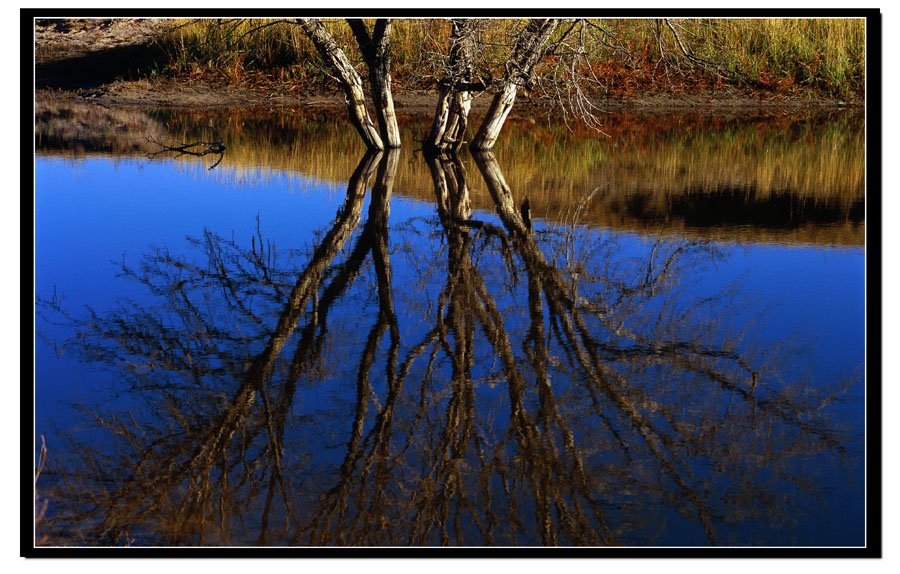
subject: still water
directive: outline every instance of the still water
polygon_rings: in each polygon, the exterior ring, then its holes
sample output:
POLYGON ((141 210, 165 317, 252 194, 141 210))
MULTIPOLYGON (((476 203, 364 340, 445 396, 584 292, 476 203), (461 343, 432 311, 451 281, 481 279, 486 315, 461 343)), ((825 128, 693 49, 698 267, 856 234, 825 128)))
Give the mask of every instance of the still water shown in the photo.
POLYGON ((35 435, 47 439, 48 457, 38 481, 38 543, 57 545, 327 545, 856 546, 864 544, 864 329, 865 203, 863 124, 858 114, 726 118, 677 115, 609 117, 606 137, 532 119, 511 120, 495 152, 430 158, 415 150, 428 118, 405 118, 403 150, 367 155, 341 115, 325 112, 111 110, 90 105, 44 103, 36 116, 35 259, 36 300, 35 435), (227 151, 196 157, 160 152, 160 143, 211 141, 221 134, 227 151))

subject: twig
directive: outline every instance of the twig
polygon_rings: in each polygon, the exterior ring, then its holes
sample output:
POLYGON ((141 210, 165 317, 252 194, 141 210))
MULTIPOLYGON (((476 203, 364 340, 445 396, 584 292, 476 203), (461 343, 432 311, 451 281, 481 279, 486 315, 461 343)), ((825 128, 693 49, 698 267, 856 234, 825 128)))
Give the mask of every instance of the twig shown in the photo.
POLYGON ((211 170, 220 164, 227 148, 224 143, 224 139, 222 135, 214 126, 210 125, 209 127, 219 139, 213 142, 200 141, 196 142, 186 143, 175 140, 180 145, 172 146, 164 144, 154 139, 151 135, 147 140, 160 146, 165 149, 147 154, 151 157, 162 153, 171 152, 178 152, 176 158, 182 155, 189 155, 197 157, 201 157, 212 154, 218 154, 218 158, 216 162, 207 169, 211 170))

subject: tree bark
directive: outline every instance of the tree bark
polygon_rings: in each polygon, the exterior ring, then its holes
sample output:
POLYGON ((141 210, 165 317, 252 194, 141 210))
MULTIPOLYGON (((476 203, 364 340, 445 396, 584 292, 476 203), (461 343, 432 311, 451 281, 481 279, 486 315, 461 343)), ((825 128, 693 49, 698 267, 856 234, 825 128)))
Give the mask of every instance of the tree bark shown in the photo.
MULTIPOLYGON (((384 150, 384 145, 380 136, 366 109, 362 79, 332 36, 318 18, 299 18, 298 22, 335 75, 345 93, 350 119, 369 149, 384 150)), ((390 88, 388 82, 388 93, 390 88)), ((391 112, 393 108, 391 103, 391 112)))
POLYGON ((457 91, 454 95, 454 100, 451 109, 451 115, 447 131, 445 133, 445 142, 447 146, 455 151, 459 150, 464 142, 466 130, 468 125, 468 114, 471 107, 472 96, 469 91, 457 91))
POLYGON ((424 142, 426 147, 439 149, 446 130, 452 101, 452 88, 447 85, 442 85, 440 89, 432 126, 428 136, 424 142))
POLYGON ((401 147, 400 135, 392 97, 390 67, 390 37, 392 23, 391 19, 377 19, 371 35, 362 20, 356 19, 346 19, 356 38, 369 70, 369 76, 372 87, 377 119, 381 136, 388 149, 401 147))
POLYGON ((538 19, 530 21, 520 34, 513 51, 506 64, 506 71, 498 92, 494 97, 488 112, 470 146, 475 150, 487 150, 492 149, 498 137, 506 118, 513 106, 519 86, 527 85, 533 74, 535 67, 544 55, 544 47, 559 23, 560 19, 538 19))
POLYGON ((492 100, 488 111, 471 145, 472 150, 482 150, 486 151, 492 149, 496 142, 506 119, 514 104, 518 87, 515 83, 506 82, 492 100))
POLYGON ((464 141, 471 101, 472 79, 474 75, 474 49, 476 21, 469 19, 454 19, 452 23, 453 27, 450 40, 449 64, 442 82, 432 127, 425 142, 426 147, 438 150, 459 149, 464 141))

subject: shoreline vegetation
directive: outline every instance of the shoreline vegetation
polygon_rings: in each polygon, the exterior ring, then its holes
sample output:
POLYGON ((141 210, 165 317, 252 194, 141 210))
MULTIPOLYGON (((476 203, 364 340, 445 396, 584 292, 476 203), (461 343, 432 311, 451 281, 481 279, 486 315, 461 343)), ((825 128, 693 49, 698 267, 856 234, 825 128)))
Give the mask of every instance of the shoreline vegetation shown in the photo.
MULTIPOLYGON (((717 111, 863 106, 865 95, 865 20, 857 19, 589 19, 578 42, 577 73, 591 81, 584 83, 587 97, 603 112, 627 109, 654 110, 687 109, 717 111)), ((189 107, 266 105, 331 107, 344 105, 340 91, 330 71, 299 24, 283 20, 225 19, 175 19, 57 20, 36 20, 36 91, 114 104, 189 107)), ((433 112, 437 90, 448 63, 451 28, 449 19, 396 19, 391 26, 390 74, 398 113, 433 112)), ((478 34, 480 79, 502 76, 505 59, 523 22, 517 19, 496 19, 481 28, 478 34)), ((559 63, 552 52, 534 70, 538 81, 520 92, 514 115, 536 107, 554 107, 541 80, 559 72, 559 63)), ((323 24, 357 69, 364 69, 362 53, 345 21, 324 19, 323 24)), ((490 97, 476 97, 472 102, 473 111, 486 109, 490 97)), ((566 27, 560 26, 554 34, 563 35, 566 27)))

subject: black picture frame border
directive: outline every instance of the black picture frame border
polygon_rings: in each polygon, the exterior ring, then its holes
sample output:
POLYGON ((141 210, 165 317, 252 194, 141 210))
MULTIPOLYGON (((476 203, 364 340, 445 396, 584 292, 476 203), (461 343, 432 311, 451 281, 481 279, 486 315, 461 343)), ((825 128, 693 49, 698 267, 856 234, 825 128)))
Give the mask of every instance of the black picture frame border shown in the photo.
POLYGON ((20 9, 21 195, 21 360, 20 499, 21 505, 20 556, 28 558, 497 558, 882 558, 882 458, 883 454, 882 355, 882 14, 878 8, 785 9, 709 8, 573 9, 461 9, 449 8, 415 9, 376 8, 366 9, 227 9, 65 8, 56 9, 28 8, 20 9), (34 351, 34 325, 34 22, 34 18, 251 17, 286 17, 290 16, 349 17, 443 18, 467 16, 480 17, 711 17, 778 17, 866 18, 866 328, 866 546, 857 547, 640 547, 606 548, 481 547, 437 548, 368 547, 358 548, 306 547, 281 548, 277 547, 39 547, 34 545, 33 485, 34 477, 34 351))

